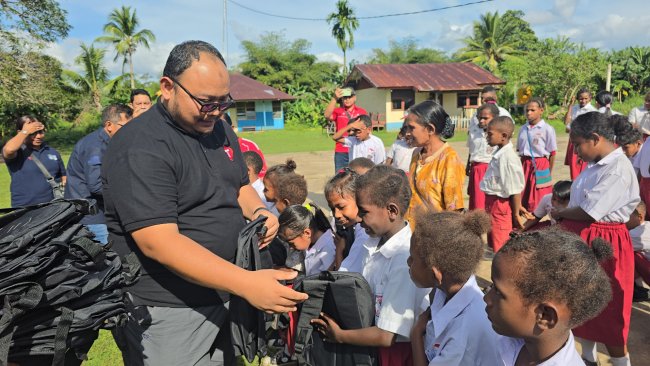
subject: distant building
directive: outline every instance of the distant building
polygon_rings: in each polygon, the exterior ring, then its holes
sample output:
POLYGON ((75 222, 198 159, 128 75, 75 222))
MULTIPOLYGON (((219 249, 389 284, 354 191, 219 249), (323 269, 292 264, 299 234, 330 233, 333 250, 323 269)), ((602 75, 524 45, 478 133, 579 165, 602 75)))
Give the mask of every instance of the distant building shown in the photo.
POLYGON ((238 73, 230 73, 230 84, 231 96, 236 102, 236 108, 232 108, 229 112, 234 125, 240 131, 249 131, 273 129, 284 129, 284 117, 283 102, 295 100, 295 97, 238 73))
POLYGON ((411 106, 426 100, 437 100, 457 124, 457 129, 465 129, 468 120, 481 103, 480 92, 483 87, 489 85, 502 85, 506 82, 491 73, 472 63, 444 63, 440 64, 357 64, 351 71, 346 82, 355 85, 357 100, 356 104, 365 109, 372 114, 374 119, 391 131, 401 128, 405 110, 411 106))

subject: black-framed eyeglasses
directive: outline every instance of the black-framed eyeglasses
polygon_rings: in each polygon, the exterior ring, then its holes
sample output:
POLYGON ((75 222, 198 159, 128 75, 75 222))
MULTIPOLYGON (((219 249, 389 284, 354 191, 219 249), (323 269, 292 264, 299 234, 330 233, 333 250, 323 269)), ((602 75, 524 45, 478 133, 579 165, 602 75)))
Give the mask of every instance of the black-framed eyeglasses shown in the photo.
POLYGON ((226 96, 227 99, 223 101, 211 102, 206 102, 201 100, 190 93, 183 85, 173 78, 169 77, 172 81, 176 84, 189 96, 200 105, 200 113, 210 113, 218 109, 221 113, 232 107, 235 103, 230 94, 226 96))

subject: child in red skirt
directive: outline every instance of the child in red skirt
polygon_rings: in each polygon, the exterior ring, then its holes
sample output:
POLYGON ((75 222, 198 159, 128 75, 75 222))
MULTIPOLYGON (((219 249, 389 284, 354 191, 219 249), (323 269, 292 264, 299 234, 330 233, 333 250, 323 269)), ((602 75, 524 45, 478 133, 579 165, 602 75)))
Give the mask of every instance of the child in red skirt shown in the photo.
POLYGON ((514 130, 514 124, 509 117, 497 117, 491 121, 487 128, 487 143, 497 149, 480 184, 480 188, 486 194, 486 210, 491 216, 492 228, 488 237, 488 243, 495 253, 504 245, 513 230, 513 221, 516 229, 523 229, 524 217, 530 215, 521 205, 521 193, 524 188, 524 173, 521 162, 510 141, 514 130))
POLYGON ((557 147, 556 135, 554 128, 545 122, 542 117, 544 110, 544 102, 539 98, 533 98, 526 104, 526 117, 528 121, 520 130, 518 135, 517 148, 518 152, 521 157, 524 173, 526 183, 521 195, 522 206, 529 211, 534 211, 543 196, 552 192, 552 185, 550 181, 538 184, 536 176, 536 171, 541 173, 549 168, 549 176, 553 168, 557 147))
POLYGON ((589 244, 596 238, 602 238, 611 243, 614 258, 601 264, 610 277, 612 286, 612 300, 600 315, 574 330, 574 334, 581 339, 583 358, 590 362, 596 362, 596 341, 605 344, 614 366, 630 364, 627 348, 627 339, 629 330, 634 278, 634 255, 631 238, 625 224, 639 202, 639 185, 632 166, 620 147, 616 145, 617 136, 624 136, 633 127, 628 123, 615 118, 611 120, 603 114, 596 112, 590 112, 580 116, 573 122, 570 137, 579 157, 590 164, 572 185, 570 202, 567 208, 552 211, 552 216, 557 220, 562 220, 563 227, 578 234, 589 244))
POLYGON ((611 287, 607 276, 599 265, 599 261, 611 258, 612 252, 608 244, 602 240, 594 240, 591 249, 575 234, 555 229, 547 229, 520 235, 510 240, 493 259, 491 276, 493 284, 485 296, 486 310, 494 330, 502 335, 498 340, 498 349, 503 366, 526 365, 570 366, 585 365, 576 350, 571 329, 592 318, 603 310, 611 298, 611 287))
MULTIPOLYGON (((572 122, 579 116, 588 112, 598 111, 591 103, 592 95, 589 90, 583 88, 578 91, 575 97, 573 97, 564 121, 566 127, 566 131, 570 132, 572 122), (579 105, 574 105, 577 99, 579 105)), ((578 157, 573 148, 571 141, 569 141, 564 164, 569 166, 571 179, 572 181, 576 179, 579 174, 586 168, 586 164, 578 157)))
POLYGON ((469 154, 466 169, 466 173, 469 178, 468 190, 469 202, 469 210, 479 209, 483 210, 486 208, 485 201, 485 194, 480 188, 480 184, 488 167, 488 163, 492 160, 492 155, 496 149, 492 146, 489 146, 486 140, 486 132, 488 124, 492 121, 492 119, 499 116, 499 109, 495 104, 489 103, 485 103, 477 110, 477 117, 478 123, 471 125, 468 132, 468 136, 467 145, 469 149, 469 154))

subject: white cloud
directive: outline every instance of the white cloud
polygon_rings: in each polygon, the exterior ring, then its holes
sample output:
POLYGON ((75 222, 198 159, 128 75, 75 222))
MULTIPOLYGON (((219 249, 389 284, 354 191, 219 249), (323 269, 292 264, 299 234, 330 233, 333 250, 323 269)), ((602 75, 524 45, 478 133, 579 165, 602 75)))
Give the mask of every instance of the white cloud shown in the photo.
POLYGON ((316 55, 318 61, 327 62, 333 62, 341 64, 343 63, 343 59, 342 54, 338 53, 330 52, 325 52, 317 54, 316 55))

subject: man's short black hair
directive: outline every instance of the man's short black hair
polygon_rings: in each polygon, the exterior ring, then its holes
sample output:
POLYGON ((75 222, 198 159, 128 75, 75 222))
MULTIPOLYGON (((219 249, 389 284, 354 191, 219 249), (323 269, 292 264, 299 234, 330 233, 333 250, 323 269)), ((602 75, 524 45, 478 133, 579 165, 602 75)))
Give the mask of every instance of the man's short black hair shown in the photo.
POLYGON ((151 102, 151 96, 147 90, 143 89, 134 89, 131 91, 130 98, 130 102, 133 103, 135 96, 140 95, 146 95, 149 99, 151 102))
POLYGON ((261 157, 257 152, 253 151, 245 151, 247 152, 243 152, 243 156, 246 166, 252 168, 254 173, 257 174, 262 170, 263 166, 263 161, 261 157))
POLYGON ((177 78, 186 70, 190 67, 195 60, 200 60, 200 53, 207 53, 216 57, 226 65, 226 63, 221 53, 212 45, 203 41, 193 40, 184 42, 175 46, 170 53, 163 71, 163 76, 173 78, 177 78))
POLYGON ((496 88, 495 88, 492 86, 489 85, 484 87, 483 88, 481 92, 482 93, 496 93, 496 88))
POLYGON ((132 109, 126 105, 120 104, 111 104, 104 108, 102 112, 101 121, 102 125, 109 121, 113 123, 119 123, 121 119, 121 114, 125 114, 127 118, 131 118, 133 113, 132 109))
POLYGON ((362 121, 366 127, 370 128, 372 125, 372 121, 369 115, 360 115, 350 120, 349 120, 348 124, 354 123, 354 122, 358 121, 362 121))

